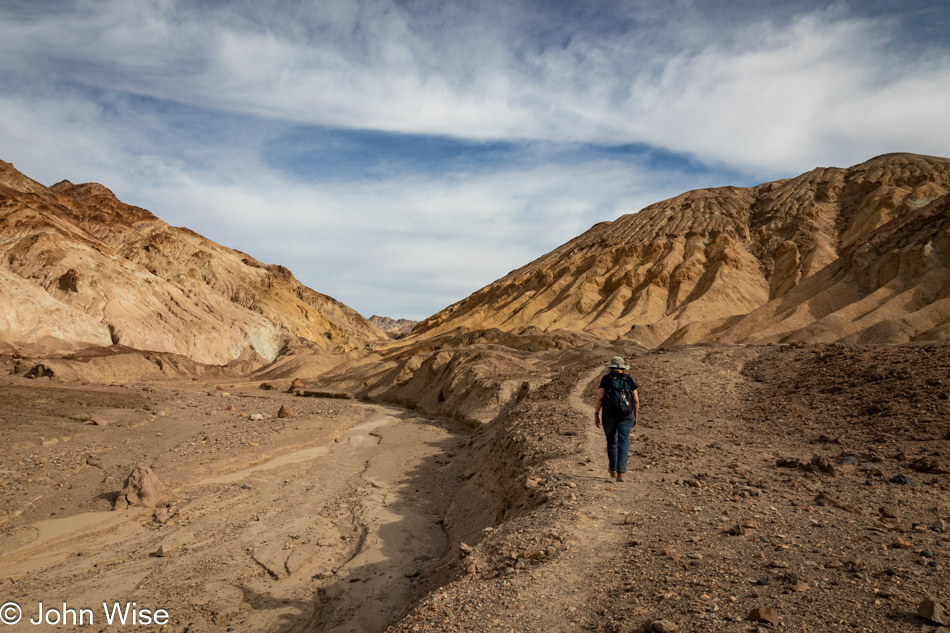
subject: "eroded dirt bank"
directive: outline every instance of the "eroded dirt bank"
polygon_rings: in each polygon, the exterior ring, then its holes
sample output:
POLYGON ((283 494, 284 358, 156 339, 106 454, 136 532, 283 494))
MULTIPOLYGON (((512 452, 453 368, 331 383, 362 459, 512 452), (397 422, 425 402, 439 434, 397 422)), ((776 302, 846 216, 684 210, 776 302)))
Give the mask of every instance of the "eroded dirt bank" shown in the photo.
MULTIPOLYGON (((915 610, 925 596, 947 601, 950 582, 950 346, 939 345, 895 347, 803 346, 700 346, 651 351, 607 347, 518 354, 530 371, 521 390, 497 389, 487 382, 496 349, 466 354, 480 364, 478 389, 456 390, 466 364, 440 350, 411 369, 391 367, 395 387, 382 386, 378 395, 437 412, 454 402, 466 421, 464 427, 378 404, 301 398, 245 385, 147 385, 113 388, 10 379, 0 391, 3 440, 10 449, 0 458, 4 488, 0 572, 8 598, 30 604, 53 593, 75 600, 132 600, 175 605, 173 631, 372 631, 393 623, 391 631, 640 631, 659 619, 674 623, 680 631, 935 631, 915 610), (643 404, 625 484, 607 479, 600 432, 593 429, 590 413, 602 362, 615 352, 632 358, 643 404), (109 509, 131 464, 144 462, 178 487, 175 504, 160 512, 109 509), (251 421, 240 414, 275 413, 283 402, 295 407, 295 418, 251 421), (750 610, 773 608, 778 624, 748 621, 750 610), (89 415, 109 423, 102 428, 84 423, 89 415), (478 428, 479 405, 492 412, 478 428), (151 556, 163 544, 169 555, 151 556)), ((514 369, 498 380, 515 381, 514 369)))
POLYGON ((5 451, 0 458, 3 491, 0 524, 0 580, 4 597, 23 606, 24 620, 17 626, 39 631, 56 627, 26 625, 26 617, 36 617, 39 603, 94 608, 96 630, 107 627, 100 603, 134 601, 141 607, 168 609, 171 631, 380 631, 403 614, 414 599, 423 593, 447 546, 442 520, 465 465, 456 448, 468 438, 466 429, 390 407, 294 396, 256 388, 259 383, 222 385, 170 384, 106 387, 8 379, 0 390, 0 414, 5 451), (135 464, 147 465, 176 488, 172 504, 157 511, 134 508, 112 511, 113 502, 128 473, 135 464), (294 408, 294 417, 275 417, 282 403, 294 408))
POLYGON ((923 599, 950 600, 950 391, 948 346, 867 347, 819 346, 710 346, 661 350, 635 356, 633 373, 641 386, 642 422, 635 431, 626 483, 608 479, 602 438, 590 420, 600 361, 583 355, 562 362, 551 382, 513 409, 506 427, 508 449, 527 469, 518 484, 524 506, 513 508, 504 524, 485 533, 462 563, 458 577, 415 608, 393 631, 643 631, 661 619, 684 631, 934 631, 938 625, 915 614, 923 599), (772 608, 776 624, 749 621, 752 609, 772 608))

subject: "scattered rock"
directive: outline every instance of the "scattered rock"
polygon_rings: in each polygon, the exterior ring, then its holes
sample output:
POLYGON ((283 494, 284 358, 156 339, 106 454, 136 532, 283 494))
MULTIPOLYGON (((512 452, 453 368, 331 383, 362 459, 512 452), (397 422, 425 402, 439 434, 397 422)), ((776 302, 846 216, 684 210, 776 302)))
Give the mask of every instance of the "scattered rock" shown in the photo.
POLYGON ((945 464, 940 462, 938 459, 921 457, 910 464, 911 469, 921 473, 938 474, 946 474, 950 471, 945 464))
POLYGON ((817 455, 813 455, 810 461, 806 462, 800 459, 787 457, 780 457, 776 462, 776 466, 786 468, 790 468, 804 470, 810 472, 821 472, 832 476, 836 476, 836 469, 834 464, 826 457, 817 455))
POLYGON ((291 383, 287 391, 290 393, 297 389, 305 389, 307 385, 305 381, 299 378, 294 378, 291 383))
POLYGON ((280 408, 277 414, 277 418, 290 418, 294 416, 294 412, 290 406, 283 404, 280 408))
POLYGON ((90 423, 94 425, 104 427, 109 425, 108 421, 98 416, 94 416, 90 419, 90 423))
POLYGON ((950 626, 950 613, 945 605, 928 597, 923 600, 918 607, 917 614, 921 617, 941 625, 950 626))
POLYGON ((834 464, 827 458, 823 456, 815 455, 810 459, 810 465, 813 469, 832 476, 836 476, 836 470, 834 464))
POLYGON ((891 483, 902 485, 909 485, 911 482, 910 478, 905 475, 901 474, 893 477, 888 480, 891 483))
POLYGON ((820 492, 815 499, 815 504, 821 506, 831 506, 854 514, 865 515, 863 511, 856 507, 839 500, 824 492, 820 492))
POLYGON ((133 468, 126 480, 118 498, 130 506, 140 506, 146 508, 157 508, 165 505, 171 498, 171 488, 167 481, 161 481, 151 469, 142 465, 133 468))
POLYGON ((307 390, 299 390, 294 392, 295 394, 302 397, 330 398, 337 399, 353 399, 353 397, 350 393, 338 392, 312 391, 307 390))
POLYGON ((903 539, 899 537, 895 537, 891 542, 891 546, 901 549, 913 549, 913 544, 908 542, 903 539))
POLYGON ((259 413, 254 413, 249 416, 249 419, 255 421, 261 421, 265 419, 263 414, 259 413))
POLYGON ((234 412, 238 409, 232 404, 227 404, 229 405, 225 406, 224 410, 230 412, 234 412))
POLYGON ((269 383, 264 382, 266 383, 262 383, 259 385, 259 389, 264 390, 271 390, 275 388, 269 383))
POLYGON ((673 622, 668 620, 655 620, 649 624, 648 630, 657 633, 676 633, 679 629, 677 625, 673 622))
POLYGON ((472 554, 474 550, 474 548, 470 546, 463 542, 459 545, 459 554, 460 558, 468 556, 472 554))
POLYGON ((758 607, 749 612, 748 620, 754 622, 766 622, 774 625, 779 623, 779 614, 773 609, 769 607, 758 607))
POLYGON ((178 549, 178 547, 163 543, 159 545, 159 546, 155 553, 155 556, 160 557, 166 557, 171 553, 178 549))

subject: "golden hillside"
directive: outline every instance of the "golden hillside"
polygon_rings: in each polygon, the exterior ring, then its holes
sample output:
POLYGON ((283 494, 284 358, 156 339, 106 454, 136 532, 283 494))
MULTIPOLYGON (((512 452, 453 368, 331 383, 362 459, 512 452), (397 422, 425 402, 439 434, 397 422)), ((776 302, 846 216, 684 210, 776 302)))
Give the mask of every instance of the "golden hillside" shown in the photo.
POLYGON ((143 209, 122 203, 106 188, 97 184, 74 185, 66 181, 48 188, 20 174, 11 164, 0 161, 0 300, 0 341, 16 346, 33 345, 64 351, 90 345, 120 345, 138 349, 180 354, 203 363, 224 364, 235 360, 274 359, 285 345, 306 339, 306 346, 323 355, 360 349, 386 336, 350 308, 299 283, 287 268, 259 263, 253 257, 219 245, 187 229, 172 227, 143 209))
POLYGON ((649 345, 682 342, 774 342, 790 340, 855 341, 885 343, 949 338, 950 334, 950 225, 947 194, 950 189, 950 159, 892 153, 850 168, 820 168, 797 177, 748 188, 729 187, 691 191, 610 222, 599 223, 580 236, 422 322, 413 333, 426 336, 463 328, 520 331, 526 328, 581 330, 609 338, 625 335, 649 345))

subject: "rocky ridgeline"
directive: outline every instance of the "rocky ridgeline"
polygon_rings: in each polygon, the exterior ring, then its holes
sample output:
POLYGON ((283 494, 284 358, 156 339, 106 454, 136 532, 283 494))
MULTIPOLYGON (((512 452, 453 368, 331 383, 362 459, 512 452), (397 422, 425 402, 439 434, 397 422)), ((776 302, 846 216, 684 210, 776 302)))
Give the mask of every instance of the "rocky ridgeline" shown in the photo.
POLYGON ((113 346, 181 355, 194 362, 221 365, 237 361, 261 365, 276 358, 290 342, 305 338, 309 354, 336 355, 363 349, 386 336, 352 309, 299 283, 286 267, 264 264, 243 253, 216 244, 187 229, 172 227, 143 209, 122 203, 107 188, 96 184, 72 185, 67 180, 48 188, 18 173, 11 164, 0 161, 0 293, 4 297, 0 342, 21 350, 60 352, 91 346, 113 346))
POLYGON ((461 328, 497 328, 514 332, 531 325, 545 331, 581 330, 612 339, 621 335, 650 346, 709 341, 736 342, 817 342, 894 343, 950 339, 949 301, 943 289, 950 279, 950 159, 905 154, 891 154, 847 169, 820 168, 797 177, 748 188, 727 187, 692 191, 592 227, 589 231, 418 324, 413 336, 428 336, 461 328))
POLYGON ((374 315, 369 318, 369 322, 382 331, 399 335, 409 334, 418 322, 406 319, 393 319, 389 317, 374 315))

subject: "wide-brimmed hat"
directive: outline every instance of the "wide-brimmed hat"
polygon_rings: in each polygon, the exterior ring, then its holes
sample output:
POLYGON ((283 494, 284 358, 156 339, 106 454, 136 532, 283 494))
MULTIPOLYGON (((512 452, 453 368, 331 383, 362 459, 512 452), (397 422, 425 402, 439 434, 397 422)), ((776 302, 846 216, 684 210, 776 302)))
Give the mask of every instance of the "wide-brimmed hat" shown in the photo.
POLYGON ((618 356, 614 356, 609 362, 605 364, 605 367, 612 368, 625 369, 629 369, 629 366, 622 357, 618 356))

